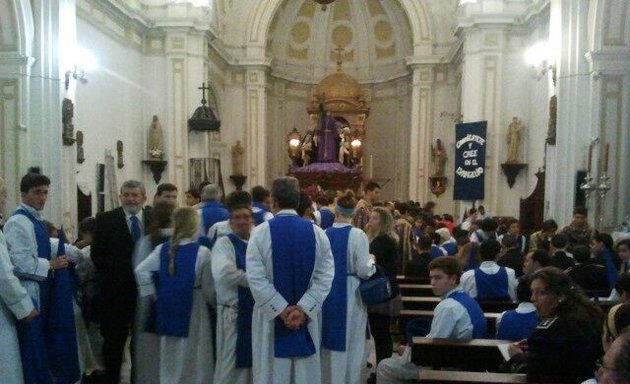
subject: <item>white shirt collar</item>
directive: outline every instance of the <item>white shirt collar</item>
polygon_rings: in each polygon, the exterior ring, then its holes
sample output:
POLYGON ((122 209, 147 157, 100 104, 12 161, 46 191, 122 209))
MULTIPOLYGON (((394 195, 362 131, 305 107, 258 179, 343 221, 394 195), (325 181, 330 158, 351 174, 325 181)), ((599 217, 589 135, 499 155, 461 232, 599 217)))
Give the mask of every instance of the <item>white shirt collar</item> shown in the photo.
MULTIPOLYGON (((138 213, 134 215, 139 219, 139 220, 142 224, 143 220, 143 209, 140 209, 138 213)), ((131 216, 135 216, 123 209, 125 216, 128 221, 131 219, 131 216)))
POLYGON ((494 261, 482 261, 482 264, 481 262, 480 267, 488 268, 496 266, 498 266, 498 264, 494 261))
POLYGON ((444 299, 446 298, 451 294, 458 291, 463 291, 462 288, 461 288, 458 286, 449 291, 440 298, 444 299))
POLYGON ((334 224, 333 222, 333 227, 337 228, 341 228, 353 225, 350 223, 345 223, 335 222, 334 224))
POLYGON ((291 209, 281 209, 276 215, 276 216, 283 215, 291 215, 296 216, 298 215, 296 211, 297 210, 291 209))
POLYGON ((44 219, 40 211, 38 211, 34 208, 24 203, 20 203, 20 207, 30 213, 37 219, 41 221, 45 220, 44 219))
POLYGON ((529 302, 522 302, 520 303, 519 303, 516 309, 515 309, 517 313, 529 313, 537 311, 533 303, 529 302))

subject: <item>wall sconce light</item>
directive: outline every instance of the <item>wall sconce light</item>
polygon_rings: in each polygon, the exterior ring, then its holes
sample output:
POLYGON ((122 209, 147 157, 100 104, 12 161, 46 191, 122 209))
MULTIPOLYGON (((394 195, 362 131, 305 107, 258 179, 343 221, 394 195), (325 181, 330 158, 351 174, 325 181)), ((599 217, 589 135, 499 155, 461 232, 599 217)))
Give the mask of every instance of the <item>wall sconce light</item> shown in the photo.
POLYGON ((360 138, 361 137, 354 137, 350 144, 351 148, 351 155, 354 160, 355 158, 355 162, 358 162, 362 156, 362 142, 360 138))
POLYGON ((292 131, 287 134, 288 152, 289 156, 293 161, 295 165, 300 158, 301 140, 301 136, 297 129, 294 127, 292 131))
POLYGON ((68 90, 70 81, 70 77, 78 81, 82 84, 86 84, 88 80, 87 77, 87 72, 95 69, 99 66, 96 58, 91 51, 81 48, 77 48, 72 54, 71 60, 69 62, 73 63, 72 69, 68 69, 65 73, 65 89, 68 90))
POLYGON ((552 75, 552 79, 555 87, 556 79, 556 66, 552 59, 553 52, 549 42, 543 41, 534 44, 525 51, 525 61, 535 69, 535 77, 539 80, 543 78, 550 70, 552 75))

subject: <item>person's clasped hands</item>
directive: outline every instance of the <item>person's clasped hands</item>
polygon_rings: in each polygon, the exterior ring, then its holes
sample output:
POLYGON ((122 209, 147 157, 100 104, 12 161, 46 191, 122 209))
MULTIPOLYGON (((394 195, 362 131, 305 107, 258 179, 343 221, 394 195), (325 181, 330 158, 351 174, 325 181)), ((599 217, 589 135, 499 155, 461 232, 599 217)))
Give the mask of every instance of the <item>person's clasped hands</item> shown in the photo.
POLYGON ((280 315, 281 320, 283 321, 285 326, 291 330, 296 330, 300 328, 307 320, 307 316, 300 306, 295 305, 291 305, 286 307, 280 315))

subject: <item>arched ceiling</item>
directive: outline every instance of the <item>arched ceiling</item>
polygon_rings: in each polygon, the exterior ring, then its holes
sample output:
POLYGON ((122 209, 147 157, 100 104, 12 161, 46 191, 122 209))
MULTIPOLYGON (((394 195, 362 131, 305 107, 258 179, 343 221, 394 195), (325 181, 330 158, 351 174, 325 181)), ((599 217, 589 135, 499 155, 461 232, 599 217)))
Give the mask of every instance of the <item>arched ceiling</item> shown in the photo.
POLYGON ((17 25, 15 21, 15 12, 14 5, 12 0, 0 0, 0 9, 3 9, 0 13, 0 51, 13 51, 17 50, 17 25))
POLYGON ((384 81, 406 75, 408 70, 403 59, 413 53, 412 38, 408 18, 397 0, 370 0, 366 1, 346 0, 337 0, 324 11, 313 0, 286 0, 276 13, 268 34, 267 56, 272 58, 272 76, 305 83, 318 83, 325 75, 336 71, 338 56, 342 57, 344 71, 354 76, 362 83, 371 83, 384 81), (344 49, 342 53, 334 51, 339 47, 344 49))

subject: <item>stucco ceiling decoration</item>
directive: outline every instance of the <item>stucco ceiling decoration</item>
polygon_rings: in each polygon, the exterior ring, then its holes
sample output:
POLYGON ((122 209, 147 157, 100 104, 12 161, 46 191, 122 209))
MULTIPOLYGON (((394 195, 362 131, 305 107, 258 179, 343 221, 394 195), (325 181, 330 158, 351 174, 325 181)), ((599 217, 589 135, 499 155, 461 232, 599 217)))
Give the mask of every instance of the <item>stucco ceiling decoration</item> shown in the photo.
POLYGON ((303 83, 316 84, 325 76, 335 71, 337 55, 333 50, 338 47, 343 48, 342 58, 345 71, 356 78, 361 83, 371 83, 384 81, 409 74, 403 58, 411 55, 413 51, 409 21, 398 0, 373 0, 367 1, 337 0, 324 12, 311 0, 285 0, 276 13, 270 28, 267 44, 267 54, 272 60, 272 76, 303 83))

